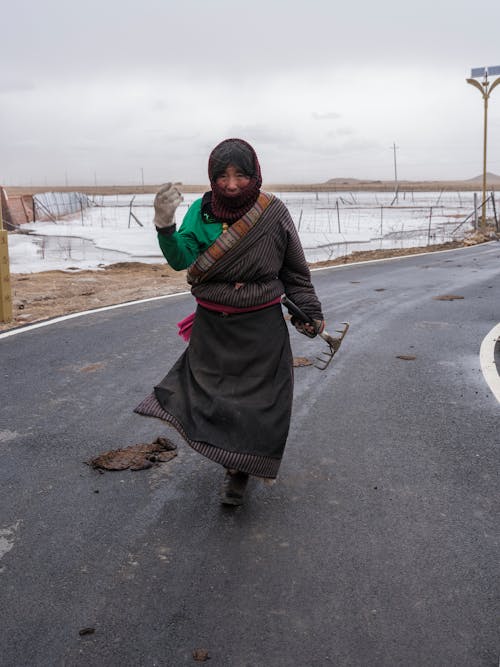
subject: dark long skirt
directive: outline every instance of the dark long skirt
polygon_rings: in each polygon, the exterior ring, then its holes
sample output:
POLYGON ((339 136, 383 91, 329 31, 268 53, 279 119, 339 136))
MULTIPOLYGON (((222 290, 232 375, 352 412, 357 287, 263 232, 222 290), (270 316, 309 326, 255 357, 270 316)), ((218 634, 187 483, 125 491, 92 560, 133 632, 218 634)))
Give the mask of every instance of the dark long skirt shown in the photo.
POLYGON ((277 476, 289 429, 293 391, 293 365, 288 333, 280 304, 262 310, 236 315, 224 315, 198 306, 189 345, 166 376, 155 388, 154 393, 146 398, 135 410, 140 414, 158 417, 173 425, 195 450, 228 468, 232 468, 263 477, 273 478, 277 476))

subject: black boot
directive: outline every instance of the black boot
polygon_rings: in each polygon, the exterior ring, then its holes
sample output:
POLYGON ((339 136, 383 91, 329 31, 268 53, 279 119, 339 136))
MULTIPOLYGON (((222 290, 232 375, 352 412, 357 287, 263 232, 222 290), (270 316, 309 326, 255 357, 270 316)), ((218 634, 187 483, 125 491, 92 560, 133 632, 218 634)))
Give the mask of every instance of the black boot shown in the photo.
POLYGON ((227 470, 226 473, 221 500, 222 504, 234 506, 242 505, 245 491, 248 482, 249 476, 247 473, 235 470, 227 470))

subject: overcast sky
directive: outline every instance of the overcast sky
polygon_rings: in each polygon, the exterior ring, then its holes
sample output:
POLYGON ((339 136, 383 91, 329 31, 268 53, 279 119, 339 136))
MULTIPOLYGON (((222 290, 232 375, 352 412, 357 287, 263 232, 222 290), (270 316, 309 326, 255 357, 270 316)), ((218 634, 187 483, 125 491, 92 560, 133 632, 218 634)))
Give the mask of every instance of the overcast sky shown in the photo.
MULTIPOLYGON (((338 2, 334 0, 177 0, 87 0, 83 3, 72 0, 3 0, 0 54, 1 184, 74 184, 155 183, 176 179, 185 183, 205 183, 209 149, 226 137, 239 136, 253 144, 261 162, 264 181, 313 183, 337 177, 393 179, 395 141, 399 179, 466 179, 482 173, 483 103, 480 92, 466 83, 471 67, 500 65, 500 1, 426 0, 408 3, 396 0, 338 2)), ((488 170, 500 174, 500 86, 490 96, 489 111, 488 170)))

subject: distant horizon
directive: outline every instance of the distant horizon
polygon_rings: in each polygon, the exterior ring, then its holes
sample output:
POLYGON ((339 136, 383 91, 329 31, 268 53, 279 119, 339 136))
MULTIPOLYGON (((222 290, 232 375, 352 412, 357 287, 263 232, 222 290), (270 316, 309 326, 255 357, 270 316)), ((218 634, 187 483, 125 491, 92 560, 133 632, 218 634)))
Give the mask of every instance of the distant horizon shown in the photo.
MULTIPOLYGON (((265 188, 274 185, 291 186, 295 187, 302 186, 321 186, 349 184, 383 184, 393 186, 396 182, 400 185, 405 184, 446 183, 482 183, 483 174, 479 174, 473 177, 460 179, 454 178, 444 179, 440 178, 418 179, 393 179, 389 178, 383 179, 363 178, 350 176, 342 177, 333 177, 325 180, 315 181, 300 181, 296 180, 270 181, 263 184, 265 188)), ((81 187, 87 189, 94 188, 98 189, 105 188, 118 188, 131 187, 135 189, 159 187, 163 182, 146 182, 142 183, 121 181, 99 183, 79 182, 64 183, 56 182, 4 185, 0 184, 6 191, 19 189, 26 190, 31 188, 36 189, 51 187, 64 189, 81 187)), ((486 174, 487 182, 500 185, 500 175, 488 170, 486 174)), ((206 183, 201 182, 181 183, 181 187, 209 188, 208 180, 206 183)))

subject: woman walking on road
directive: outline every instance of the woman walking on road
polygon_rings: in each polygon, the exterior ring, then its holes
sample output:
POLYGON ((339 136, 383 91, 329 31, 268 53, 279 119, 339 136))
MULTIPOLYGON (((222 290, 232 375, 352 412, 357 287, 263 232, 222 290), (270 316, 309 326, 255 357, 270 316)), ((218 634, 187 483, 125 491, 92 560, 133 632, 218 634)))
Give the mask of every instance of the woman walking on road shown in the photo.
POLYGON ((183 198, 174 184, 162 186, 155 198, 155 223, 162 252, 170 265, 177 270, 188 268, 187 279, 197 303, 196 312, 179 324, 181 336, 190 340, 187 348, 165 377, 135 411, 141 414, 161 418, 176 428, 193 449, 226 468, 222 502, 228 505, 241 505, 249 475, 273 479, 277 476, 289 429, 293 389, 293 367, 288 332, 279 301, 284 292, 315 324, 294 323, 298 330, 310 336, 324 330, 323 314, 310 277, 310 273, 296 229, 286 206, 276 197, 261 190, 261 171, 255 150, 242 139, 227 139, 216 146, 209 157, 208 170, 211 189, 190 206, 179 229, 175 225, 175 210, 183 198))

